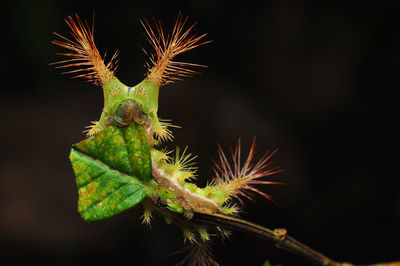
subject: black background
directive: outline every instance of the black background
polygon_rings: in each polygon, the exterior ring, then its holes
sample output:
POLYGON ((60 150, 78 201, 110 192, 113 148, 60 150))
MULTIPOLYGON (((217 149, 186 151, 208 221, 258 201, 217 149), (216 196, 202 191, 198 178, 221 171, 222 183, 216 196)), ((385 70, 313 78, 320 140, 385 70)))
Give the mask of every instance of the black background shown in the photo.
MULTIPOLYGON (((162 20, 166 28, 170 28, 180 9, 192 22, 199 21, 194 31, 207 34, 212 43, 180 56, 181 60, 208 65, 203 74, 160 89, 159 116, 171 119, 183 128, 174 130, 176 139, 169 147, 189 145, 189 150, 198 155, 199 183, 203 185, 212 174, 212 158, 216 158, 216 143, 228 149, 240 136, 247 150, 253 137, 257 136, 257 153, 259 157, 267 149, 280 148, 275 160, 286 171, 270 179, 288 183, 288 186, 263 186, 262 191, 272 194, 278 205, 258 196, 255 202, 247 201, 242 217, 271 228, 284 227, 295 238, 337 260, 358 263, 373 263, 400 259, 400 196, 398 166, 398 99, 400 63, 400 34, 399 9, 383 1, 342 1, 239 1, 234 3, 203 0, 181 2, 157 1, 69 1, 64 2, 38 1, 10 1, 2 6, 1 76, 0 189, 0 265, 174 265, 181 257, 167 255, 183 247, 180 229, 165 224, 158 216, 150 229, 140 223, 141 207, 137 207, 112 218, 92 224, 85 224, 76 210, 77 194, 73 173, 68 158, 70 145, 84 138, 82 131, 92 120, 97 120, 102 106, 102 92, 98 87, 62 74, 47 64, 61 59, 53 54, 60 49, 50 44, 54 32, 69 36, 64 18, 78 11, 82 18, 90 19, 95 10, 95 39, 100 52, 120 50, 121 63, 117 75, 124 84, 135 85, 143 79, 145 57, 138 45, 146 43, 139 19, 155 17, 162 20)), ((236 232, 229 242, 214 241, 215 257, 221 265, 261 265, 265 260, 286 265, 308 265, 302 259, 275 248, 268 243, 236 232)))

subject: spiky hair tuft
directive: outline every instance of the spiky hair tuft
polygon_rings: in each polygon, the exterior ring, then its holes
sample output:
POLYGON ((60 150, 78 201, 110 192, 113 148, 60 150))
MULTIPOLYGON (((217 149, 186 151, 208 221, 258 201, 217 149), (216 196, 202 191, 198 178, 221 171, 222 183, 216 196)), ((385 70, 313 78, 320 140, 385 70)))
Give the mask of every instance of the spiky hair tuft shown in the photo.
POLYGON ((219 266, 219 264, 214 260, 210 247, 210 245, 207 240, 207 242, 201 240, 195 241, 189 243, 183 251, 187 251, 187 254, 185 258, 179 263, 176 265, 183 265, 196 266, 200 265, 205 266, 219 266))
POLYGON ((148 52, 146 49, 142 48, 145 54, 149 56, 149 62, 146 64, 148 71, 146 79, 157 85, 162 85, 179 80, 183 77, 199 73, 189 68, 193 67, 204 67, 206 66, 184 62, 173 61, 174 57, 182 53, 193 49, 199 46, 211 42, 209 41, 199 42, 207 35, 205 34, 198 36, 194 35, 190 35, 191 30, 197 24, 195 23, 185 30, 185 27, 188 17, 184 18, 181 12, 179 12, 173 29, 171 33, 165 34, 160 22, 153 19, 154 27, 154 31, 148 20, 142 21, 146 36, 153 50, 152 52, 148 52))
POLYGON ((99 85, 103 85, 110 81, 114 77, 118 64, 118 51, 113 55, 109 62, 105 64, 94 42, 94 28, 93 24, 94 20, 94 14, 93 17, 92 27, 90 28, 87 22, 83 23, 78 15, 76 13, 74 18, 68 15, 66 22, 70 28, 72 37, 75 39, 74 41, 55 33, 62 40, 54 40, 52 43, 71 51, 58 53, 56 54, 71 58, 53 63, 52 64, 57 65, 56 68, 74 68, 71 70, 62 72, 66 74, 71 73, 75 74, 74 78, 82 77, 89 81, 99 85))
POLYGON ((271 157, 278 151, 276 150, 271 152, 267 151, 261 158, 259 161, 254 164, 253 161, 255 153, 255 139, 254 137, 248 156, 243 165, 241 161, 241 143, 239 138, 237 145, 234 150, 230 150, 232 156, 233 168, 219 144, 218 147, 219 161, 215 161, 215 167, 214 169, 215 177, 213 181, 213 185, 225 191, 228 196, 225 201, 228 201, 233 198, 237 199, 243 204, 241 196, 252 200, 252 192, 259 194, 268 199, 272 200, 271 196, 254 187, 254 185, 265 184, 282 184, 284 183, 262 180, 260 178, 278 173, 284 171, 278 166, 272 166, 271 157))

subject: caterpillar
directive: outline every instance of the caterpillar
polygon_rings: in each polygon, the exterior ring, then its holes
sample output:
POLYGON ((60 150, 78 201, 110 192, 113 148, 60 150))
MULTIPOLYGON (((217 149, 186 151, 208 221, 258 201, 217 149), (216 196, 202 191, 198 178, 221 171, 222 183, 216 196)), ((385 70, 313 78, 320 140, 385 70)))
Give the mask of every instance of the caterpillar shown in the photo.
MULTIPOLYGON (((259 190, 255 185, 279 184, 280 182, 261 179, 282 171, 279 167, 272 164, 271 158, 277 151, 267 152, 258 161, 254 162, 255 150, 255 138, 246 159, 242 161, 240 139, 230 154, 232 158, 228 160, 227 154, 218 146, 219 160, 215 162, 213 179, 204 187, 198 187, 193 181, 196 177, 195 157, 185 149, 176 148, 174 156, 172 151, 158 148, 164 141, 173 141, 172 122, 158 118, 158 97, 160 87, 198 73, 197 68, 205 67, 204 65, 175 61, 175 56, 211 42, 205 40, 206 34, 198 35, 191 33, 196 23, 187 26, 187 18, 180 11, 171 32, 165 32, 160 22, 154 20, 151 24, 147 19, 141 22, 151 50, 142 49, 149 58, 146 64, 147 71, 144 80, 134 86, 128 86, 119 81, 115 75, 118 67, 118 50, 107 63, 101 56, 95 44, 93 34, 94 28, 81 20, 77 14, 67 17, 66 22, 70 29, 73 40, 55 33, 58 38, 51 43, 65 49, 57 54, 66 58, 55 63, 56 68, 67 69, 63 73, 72 73, 74 77, 83 78, 103 88, 104 106, 99 119, 87 128, 87 138, 71 146, 70 159, 75 174, 79 197, 78 202, 78 210, 85 222, 92 222, 111 217, 140 203, 144 206, 143 222, 149 224, 154 210, 163 216, 167 223, 173 223, 181 227, 185 242, 191 243, 193 248, 191 254, 197 254, 193 261, 186 257, 185 262, 208 265, 215 264, 207 247, 210 236, 207 228, 191 222, 193 214, 221 215, 232 217, 238 214, 243 206, 243 198, 252 198, 254 193, 259 194, 270 200, 271 196, 259 190)), ((223 236, 229 235, 229 231, 216 225, 213 229, 223 236)))

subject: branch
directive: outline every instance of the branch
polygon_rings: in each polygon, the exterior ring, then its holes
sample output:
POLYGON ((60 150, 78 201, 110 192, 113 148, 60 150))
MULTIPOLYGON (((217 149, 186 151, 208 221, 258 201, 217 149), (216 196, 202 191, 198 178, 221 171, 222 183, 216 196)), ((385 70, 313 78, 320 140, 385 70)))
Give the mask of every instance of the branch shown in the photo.
POLYGON ((229 230, 243 232, 274 243, 277 248, 285 250, 290 253, 295 254, 308 260, 316 265, 331 266, 400 266, 400 261, 396 262, 383 263, 364 265, 355 265, 351 263, 341 263, 333 260, 291 237, 287 235, 286 229, 278 229, 272 230, 245 220, 220 214, 207 214, 195 212, 188 215, 182 214, 178 214, 166 208, 160 201, 155 198, 146 201, 152 205, 155 210, 164 217, 170 217, 177 226, 184 227, 192 225, 210 227, 217 230, 221 227, 229 230))
MULTIPOLYGON (((253 235, 259 238, 267 240, 275 244, 276 248, 282 249, 307 259, 317 265, 332 266, 356 266, 350 263, 343 263, 337 262, 314 250, 286 234, 286 229, 278 229, 272 230, 239 218, 229 217, 224 215, 216 214, 211 215, 199 213, 195 213, 190 221, 199 224, 218 227, 219 226, 231 230, 239 231, 253 235)), ((370 265, 368 266, 400 266, 400 260, 399 262, 381 263, 370 265)))
POLYGON ((297 241, 293 238, 287 235, 285 229, 278 229, 272 230, 244 220, 217 214, 211 215, 195 213, 192 220, 193 222, 206 225, 219 226, 231 230, 239 231, 253 235, 259 238, 267 240, 275 244, 276 247, 303 257, 317 265, 326 265, 333 266, 344 265, 334 261, 322 254, 297 241))

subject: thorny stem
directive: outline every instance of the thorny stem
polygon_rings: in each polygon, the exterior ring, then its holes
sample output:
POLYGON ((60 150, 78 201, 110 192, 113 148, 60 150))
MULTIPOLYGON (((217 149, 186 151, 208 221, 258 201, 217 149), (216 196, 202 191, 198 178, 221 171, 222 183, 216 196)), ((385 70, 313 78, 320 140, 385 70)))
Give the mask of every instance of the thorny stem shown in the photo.
MULTIPOLYGON (((225 229, 243 232, 274 243, 278 249, 282 249, 302 257, 317 265, 330 266, 358 266, 351 263, 343 263, 337 262, 303 244, 292 237, 288 236, 285 229, 278 229, 272 230, 245 220, 220 214, 212 214, 194 213, 190 220, 159 206, 157 203, 155 205, 156 210, 164 215, 174 216, 176 222, 181 223, 193 223, 201 226, 205 226, 217 228, 221 227, 225 229)), ((382 263, 367 265, 363 266, 400 266, 400 261, 396 262, 382 263)))

